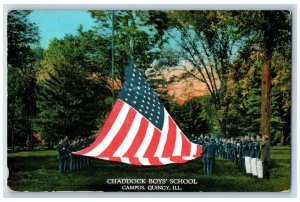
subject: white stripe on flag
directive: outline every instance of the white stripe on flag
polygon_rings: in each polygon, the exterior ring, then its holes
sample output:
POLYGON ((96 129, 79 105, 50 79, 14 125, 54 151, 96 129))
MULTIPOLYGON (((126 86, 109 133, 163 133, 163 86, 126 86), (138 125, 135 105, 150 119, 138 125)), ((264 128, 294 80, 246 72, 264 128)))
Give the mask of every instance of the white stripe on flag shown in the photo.
POLYGON ((162 164, 166 164, 175 163, 169 159, 171 158, 159 158, 159 160, 162 164))
POLYGON ((179 127, 176 126, 176 137, 174 149, 173 154, 173 156, 181 156, 182 146, 182 140, 180 132, 181 132, 179 128, 179 127))
POLYGON ((113 139, 116 135, 120 129, 123 124, 125 120, 127 115, 130 108, 129 105, 126 105, 124 104, 113 124, 106 136, 102 141, 101 143, 97 145, 94 149, 87 153, 86 155, 95 157, 99 155, 109 146, 113 139))
POLYGON ((130 164, 129 158, 127 157, 121 157, 121 161, 124 163, 130 164))
POLYGON ((147 129, 146 134, 138 150, 134 156, 137 157, 142 158, 147 150, 150 143, 152 139, 154 132, 154 125, 149 122, 147 129))
POLYGON ((169 129, 169 116, 168 112, 164 109, 164 122, 158 146, 156 151, 154 155, 156 157, 161 157, 167 140, 167 137, 169 129))
POLYGON ((191 144, 191 148, 190 157, 194 158, 193 157, 193 154, 194 156, 197 152, 197 145, 193 143, 189 143, 191 144))
POLYGON ((150 165, 149 159, 147 158, 140 158, 138 159, 142 165, 150 165))
MULTIPOLYGON (((141 114, 137 112, 137 114, 135 116, 133 123, 132 123, 130 128, 126 136, 123 141, 120 145, 116 151, 113 155, 113 157, 116 157, 123 156, 127 151, 130 147, 133 141, 136 136, 138 131, 141 124, 142 115, 141 114)), ((125 102, 124 104, 126 104, 125 102)))
POLYGON ((182 159, 187 160, 191 160, 195 158, 193 157, 187 156, 183 156, 182 159))

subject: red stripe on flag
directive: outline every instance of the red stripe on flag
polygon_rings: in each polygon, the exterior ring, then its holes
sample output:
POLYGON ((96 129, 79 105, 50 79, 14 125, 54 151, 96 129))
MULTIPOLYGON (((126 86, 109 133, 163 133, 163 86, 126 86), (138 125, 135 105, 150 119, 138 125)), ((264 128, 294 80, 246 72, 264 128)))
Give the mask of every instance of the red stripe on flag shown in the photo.
POLYGON ((191 147, 191 143, 190 143, 182 132, 180 132, 182 139, 182 153, 181 151, 182 156, 190 156, 191 147))
POLYGON ((109 160, 112 161, 118 162, 122 162, 120 157, 109 157, 109 160))
POLYGON ((143 117, 141 120, 140 126, 138 131, 130 147, 124 155, 124 157, 134 157, 134 156, 141 145, 145 136, 149 122, 143 117))
POLYGON ((166 143, 165 143, 163 152, 162 157, 168 157, 172 156, 175 145, 176 137, 176 125, 172 118, 170 116, 168 117, 169 121, 169 129, 168 131, 166 143))
POLYGON ((175 163, 184 163, 188 161, 188 160, 183 159, 181 156, 173 156, 175 157, 171 157, 170 160, 175 163))
POLYGON ((136 114, 136 111, 132 108, 130 107, 129 111, 120 129, 117 133, 115 137, 113 139, 110 144, 99 156, 104 157, 112 157, 112 156, 121 144, 125 138, 132 124, 136 114))
POLYGON ((144 155, 144 157, 148 158, 152 158, 154 155, 158 146, 160 140, 161 132, 156 128, 154 128, 154 130, 152 138, 150 143, 144 155))
POLYGON ((149 162, 151 166, 158 166, 163 165, 160 161, 158 157, 151 157, 150 159, 149 157, 149 162))
POLYGON ((75 154, 82 155, 91 151, 92 150, 101 143, 106 136, 109 131, 113 125, 121 110, 124 104, 125 103, 120 100, 117 100, 114 106, 105 123, 103 127, 99 133, 97 139, 88 147, 80 151, 76 152, 73 153, 75 154))
POLYGON ((200 156, 202 153, 202 146, 198 145, 197 146, 197 151, 195 155, 192 156, 195 157, 200 157, 200 156))
POLYGON ((134 157, 130 158, 129 159, 130 163, 134 165, 142 165, 138 158, 134 157))

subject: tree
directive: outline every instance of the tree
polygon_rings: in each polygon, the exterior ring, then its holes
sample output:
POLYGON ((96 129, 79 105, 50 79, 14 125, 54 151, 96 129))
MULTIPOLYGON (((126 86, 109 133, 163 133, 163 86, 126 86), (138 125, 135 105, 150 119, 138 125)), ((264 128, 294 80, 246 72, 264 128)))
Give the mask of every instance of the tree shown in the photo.
POLYGON ((13 10, 8 13, 7 23, 8 53, 8 64, 9 64, 16 68, 24 69, 31 68, 30 65, 36 60, 32 56, 33 52, 31 46, 39 42, 38 28, 36 24, 29 22, 28 17, 32 11, 20 10, 13 10))
POLYGON ((38 43, 39 39, 38 29, 35 24, 29 22, 28 17, 31 11, 10 11, 8 15, 8 70, 8 140, 10 140, 7 144, 12 146, 12 150, 14 151, 15 142, 19 145, 25 146, 27 140, 29 149, 33 148, 32 142, 33 132, 31 127, 33 119, 35 115, 35 79, 36 61, 38 58, 35 51, 32 47, 38 43))
POLYGON ((105 40, 100 37, 93 36, 94 32, 83 32, 80 30, 79 36, 66 35, 62 40, 55 39, 49 44, 49 48, 45 51, 43 60, 41 61, 42 67, 39 73, 38 90, 38 115, 35 124, 35 130, 41 133, 51 148, 59 139, 67 136, 72 139, 78 136, 87 137, 94 133, 100 126, 102 120, 110 108, 107 99, 110 94, 110 87, 107 81, 105 58, 106 52, 103 52, 106 46, 105 40), (90 43, 90 40, 94 40, 94 43, 90 43))
POLYGON ((263 135, 271 139, 271 129, 270 131, 271 120, 271 66, 274 50, 284 43, 291 40, 291 15, 289 11, 248 11, 243 13, 244 16, 241 19, 242 26, 240 27, 246 32, 251 32, 255 37, 257 43, 259 47, 262 54, 262 63, 261 86, 261 123, 260 130, 263 135))
MULTIPOLYGON (((144 71, 150 66, 154 43, 147 30, 143 27, 145 12, 129 11, 115 11, 115 61, 116 73, 114 79, 118 81, 111 85, 111 25, 111 11, 90 11, 91 15, 99 25, 86 32, 82 31, 82 25, 78 30, 79 36, 66 35, 63 40, 53 39, 45 53, 41 64, 42 67, 38 74, 38 80, 40 89, 38 103, 39 113, 36 123, 36 130, 43 132, 48 141, 53 142, 65 135, 68 135, 70 139, 79 133, 71 130, 71 126, 77 122, 76 118, 80 116, 74 112, 72 103, 80 102, 86 105, 87 101, 75 94, 69 93, 77 85, 84 85, 87 81, 88 76, 98 81, 98 90, 90 90, 89 94, 96 94, 98 102, 93 99, 89 100, 98 114, 94 116, 92 112, 90 117, 83 117, 89 120, 88 122, 92 123, 92 117, 95 119, 98 126, 110 109, 109 104, 111 101, 110 93, 106 90, 117 90, 116 85, 121 83, 124 68, 127 64, 129 56, 133 56, 138 67, 144 71), (50 96, 59 95, 59 92, 67 93, 64 99, 56 97, 57 103, 55 104, 50 101, 55 99, 50 96), (54 126, 49 126, 52 119, 54 124, 56 124, 59 131, 53 131, 54 126), (77 83, 65 85, 66 82, 73 79, 77 83), (80 77, 74 76, 74 71, 80 71, 80 77), (57 106, 58 111, 52 111, 51 105, 57 106), (53 114, 48 119, 43 113, 53 114), (71 114, 77 116, 72 119, 71 114), (59 128, 59 122, 62 124, 59 128), (43 128, 43 125, 48 125, 43 128)), ((85 133, 89 135, 92 127, 88 127, 85 133)), ((82 92, 86 99, 90 97, 82 92)), ((78 113, 81 113, 81 106, 79 106, 78 113)), ((90 112, 89 109, 84 109, 85 112, 90 112)), ((97 84, 88 84, 92 86, 97 84)))
POLYGON ((176 80, 176 78, 174 77, 167 78, 168 76, 166 72, 175 68, 179 65, 180 59, 180 52, 172 49, 169 47, 162 47, 160 50, 160 54, 156 56, 151 66, 152 67, 147 69, 146 75, 152 87, 156 92, 156 93, 159 98, 164 104, 164 106, 168 109, 173 102, 175 102, 174 96, 169 95, 168 87, 173 84, 176 80))
POLYGON ((182 56, 191 66, 185 66, 186 76, 194 77, 200 82, 205 83, 217 112, 221 136, 227 136, 226 132, 227 117, 232 97, 228 85, 234 71, 238 72, 241 66, 251 53, 251 36, 248 34, 240 33, 236 23, 240 17, 233 12, 227 11, 203 11, 199 12, 193 11, 172 11, 167 13, 169 24, 167 33, 171 36, 172 40, 176 41, 182 51, 182 56))
MULTIPOLYGON (((114 56, 116 72, 115 73, 115 78, 122 80, 124 73, 124 67, 126 67, 128 63, 129 56, 133 56, 135 62, 138 68, 145 72, 150 66, 153 61, 154 56, 158 53, 157 49, 159 46, 157 42, 160 40, 157 36, 155 27, 148 24, 149 16, 149 11, 116 10, 114 13, 114 56)), ((111 42, 112 32, 111 34, 112 24, 112 11, 90 11, 91 15, 99 25, 95 28, 102 37, 106 37, 111 42)))
POLYGON ((243 90, 241 97, 240 97, 242 105, 241 106, 241 117, 242 117, 241 121, 240 130, 243 135, 249 135, 258 134, 260 130, 260 122, 261 116, 260 118, 261 94, 261 87, 260 83, 261 79, 261 62, 256 62, 250 69, 247 77, 243 79, 242 92, 243 90))
POLYGON ((173 118, 184 133, 187 137, 189 137, 193 134, 199 137, 201 133, 206 134, 207 133, 209 128, 208 123, 204 118, 200 115, 203 110, 203 106, 199 101, 199 100, 194 99, 186 102, 182 105, 173 104, 170 108, 170 112, 173 118))
POLYGON ((12 146, 12 151, 14 151, 14 148, 15 144, 20 145, 24 144, 26 141, 26 139, 22 138, 22 129, 19 124, 15 124, 20 121, 22 116, 21 111, 21 80, 22 74, 21 70, 17 68, 13 68, 12 66, 8 64, 8 117, 8 145, 12 146), (20 140, 17 143, 16 140, 20 140))
POLYGON ((103 112, 107 111, 107 105, 103 99, 104 95, 109 92, 105 81, 97 78, 91 78, 83 68, 70 65, 66 66, 64 65, 55 67, 54 73, 49 75, 50 78, 39 83, 38 104, 39 112, 36 121, 36 130, 39 131, 51 147, 58 139, 67 136, 71 139, 73 139, 78 136, 85 137, 91 136, 99 126, 100 119, 98 118, 103 117, 103 112))
POLYGON ((262 79, 261 114, 261 133, 265 136, 271 139, 271 132, 270 128, 271 124, 271 91, 271 62, 274 49, 280 41, 286 37, 281 37, 289 34, 285 33, 290 31, 289 15, 290 15, 288 11, 284 12, 280 11, 281 12, 268 12, 266 11, 262 13, 263 21, 262 25, 263 30, 261 31, 263 36, 262 48, 263 54, 262 79))
MULTIPOLYGON (((228 129, 232 131, 232 135, 235 131, 242 135, 251 134, 257 134, 260 132, 261 118, 261 83, 262 61, 261 53, 258 49, 251 57, 253 61, 246 76, 234 82, 234 95, 232 104, 234 104, 233 108, 228 111, 232 121, 228 129)), ((289 141, 291 121, 291 113, 290 109, 291 105, 291 45, 290 41, 287 41, 275 49, 272 57, 271 80, 272 87, 271 98, 271 138, 272 144, 284 144, 287 139, 289 141)))
POLYGON ((272 64, 272 78, 271 85, 272 83, 271 102, 271 132, 272 136, 271 140, 273 144, 278 144, 283 145, 287 143, 290 138, 291 130, 291 63, 291 44, 289 40, 280 51, 278 49, 273 53, 272 64))
POLYGON ((109 49, 110 45, 110 41, 107 39, 97 34, 96 31, 91 30, 84 32, 82 25, 78 29, 78 36, 66 35, 63 40, 53 39, 50 43, 48 49, 43 53, 43 58, 40 62, 41 64, 41 68, 37 74, 38 80, 44 80, 49 78, 49 74, 54 73, 54 67, 62 65, 74 64, 75 66, 79 66, 84 67, 85 71, 89 72, 92 74, 100 74, 107 79, 110 77, 110 53, 109 49))

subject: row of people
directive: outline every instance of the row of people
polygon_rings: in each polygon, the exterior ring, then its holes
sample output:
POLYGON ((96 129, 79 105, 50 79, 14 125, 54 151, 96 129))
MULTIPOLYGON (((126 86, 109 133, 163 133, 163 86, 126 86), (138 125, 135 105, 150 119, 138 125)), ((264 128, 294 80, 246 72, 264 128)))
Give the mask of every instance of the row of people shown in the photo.
POLYGON ((71 153, 74 152, 79 151, 87 147, 94 141, 94 137, 84 138, 77 138, 71 141, 66 137, 65 136, 64 140, 60 140, 57 146, 58 155, 57 157, 59 162, 59 166, 58 168, 59 172, 63 173, 69 170, 69 171, 78 170, 84 167, 93 165, 92 164, 92 158, 73 154, 71 153))
POLYGON ((233 138, 203 138, 203 136, 197 137, 191 137, 191 142, 202 145, 203 150, 201 160, 203 163, 203 172, 208 175, 212 175, 214 168, 214 162, 215 156, 229 160, 244 167, 246 173, 250 173, 256 176, 261 177, 258 171, 263 171, 262 177, 269 178, 268 166, 270 161, 269 156, 269 150, 270 146, 268 141, 265 139, 263 140, 261 135, 256 136, 247 136, 235 139, 233 138))

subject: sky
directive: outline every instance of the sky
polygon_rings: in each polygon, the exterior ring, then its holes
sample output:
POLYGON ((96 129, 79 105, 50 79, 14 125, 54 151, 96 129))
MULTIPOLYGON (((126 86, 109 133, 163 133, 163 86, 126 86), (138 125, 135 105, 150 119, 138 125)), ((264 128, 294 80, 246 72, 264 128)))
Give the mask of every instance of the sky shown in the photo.
MULTIPOLYGON (((29 20, 37 25, 39 30, 40 40, 40 47, 46 49, 51 39, 56 38, 61 39, 67 34, 77 34, 77 29, 81 23, 84 31, 89 30, 94 25, 96 25, 93 18, 92 19, 90 15, 87 10, 33 10, 29 16, 29 20)), ((169 42, 173 49, 175 48, 178 49, 177 44, 174 40, 170 39, 169 42)), ((176 32, 172 32, 173 34, 176 32)))
POLYGON ((40 39, 41 37, 40 44, 41 48, 47 48, 49 43, 52 38, 63 38, 67 34, 76 34, 76 31, 80 24, 82 24, 84 30, 88 30, 94 25, 95 25, 94 21, 86 10, 33 10, 29 17, 29 21, 36 23, 39 29, 40 39))

